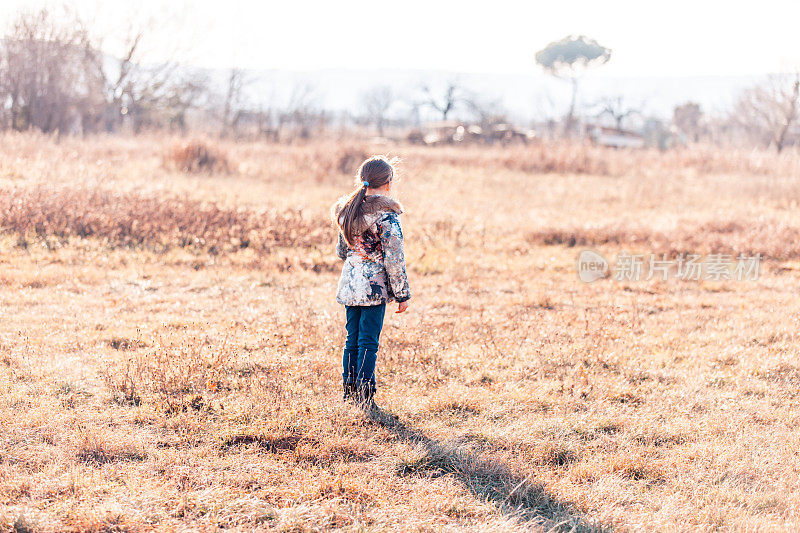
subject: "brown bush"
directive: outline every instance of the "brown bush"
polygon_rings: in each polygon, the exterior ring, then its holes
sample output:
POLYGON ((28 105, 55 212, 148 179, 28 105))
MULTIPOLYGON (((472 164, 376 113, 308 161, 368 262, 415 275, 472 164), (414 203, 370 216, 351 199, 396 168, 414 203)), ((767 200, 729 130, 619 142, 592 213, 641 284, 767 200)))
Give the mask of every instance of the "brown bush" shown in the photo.
POLYGON ((342 174, 354 174, 361 164, 363 162, 370 157, 364 150, 357 148, 349 147, 342 150, 338 157, 338 171, 342 174))
POLYGON ((227 155, 220 148, 200 140, 194 140, 187 142, 174 143, 165 156, 165 166, 176 168, 181 171, 191 173, 204 173, 231 172, 231 167, 227 155))
POLYGON ((300 211, 265 212, 231 209, 186 198, 157 196, 131 192, 119 192, 81 188, 54 188, 40 186, 30 189, 12 189, 0 190, 0 227, 3 231, 20 236, 20 244, 26 245, 29 238, 54 238, 64 240, 72 238, 100 238, 111 246, 144 247, 159 251, 175 247, 189 247, 219 253, 247 248, 266 253, 274 247, 289 246, 295 247, 310 246, 327 242, 330 238, 328 225, 321 220, 308 220, 300 211))

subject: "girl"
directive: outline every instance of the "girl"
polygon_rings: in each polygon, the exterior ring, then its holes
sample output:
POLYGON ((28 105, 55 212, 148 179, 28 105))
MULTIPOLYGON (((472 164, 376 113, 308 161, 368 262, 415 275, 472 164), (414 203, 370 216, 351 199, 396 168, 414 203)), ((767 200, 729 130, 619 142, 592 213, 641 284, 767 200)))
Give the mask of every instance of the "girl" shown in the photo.
POLYGON ((350 398, 374 408, 373 396, 376 390, 374 371, 380 336, 387 302, 398 301, 398 314, 408 309, 410 295, 403 250, 403 238, 399 218, 403 206, 388 196, 394 175, 394 166, 384 158, 375 156, 364 161, 357 172, 357 187, 351 194, 340 199, 332 208, 332 216, 338 229, 337 255, 345 261, 337 290, 337 302, 345 306, 347 337, 343 354, 343 378, 344 400, 350 398))

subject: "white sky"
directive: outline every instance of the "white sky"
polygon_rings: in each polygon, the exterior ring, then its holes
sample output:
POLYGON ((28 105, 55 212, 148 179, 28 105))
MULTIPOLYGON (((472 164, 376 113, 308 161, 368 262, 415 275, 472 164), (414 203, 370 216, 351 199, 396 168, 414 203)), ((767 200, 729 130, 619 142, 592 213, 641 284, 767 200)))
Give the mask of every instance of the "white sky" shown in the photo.
MULTIPOLYGON (((584 34, 613 49, 611 61, 594 74, 614 76, 655 76, 763 74, 800 68, 800 0, 721 1, 713 0, 631 1, 626 0, 470 1, 405 0, 396 2, 341 0, 172 0, 70 0, 81 14, 99 21, 113 54, 114 34, 131 19, 154 17, 159 21, 167 8, 176 19, 149 42, 155 58, 179 37, 187 50, 185 59, 198 66, 302 70, 330 68, 398 68, 442 70, 455 72, 518 73, 535 71, 534 54, 546 44, 569 34, 584 34)), ((37 8, 44 3, 39 0, 0 0, 0 26, 5 27, 19 8, 37 8)))

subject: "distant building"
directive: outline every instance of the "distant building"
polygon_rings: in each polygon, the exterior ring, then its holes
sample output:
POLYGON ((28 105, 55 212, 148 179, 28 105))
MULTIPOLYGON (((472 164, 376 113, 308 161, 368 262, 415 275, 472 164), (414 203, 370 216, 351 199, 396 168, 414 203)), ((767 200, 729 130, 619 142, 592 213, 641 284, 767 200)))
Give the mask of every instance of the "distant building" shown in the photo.
POLYGON ((603 146, 618 148, 641 148, 645 146, 645 139, 643 135, 633 131, 620 128, 595 125, 589 125, 587 128, 587 135, 594 143, 603 146))
POLYGON ((424 124, 421 131, 415 131, 409 134, 408 140, 412 142, 419 142, 429 145, 462 143, 507 144, 518 142, 526 143, 531 140, 536 138, 535 132, 522 130, 510 124, 503 123, 491 125, 485 128, 478 125, 452 120, 429 122, 424 124))
POLYGON ((437 121, 424 124, 423 129, 423 140, 425 144, 432 145, 453 142, 459 127, 463 127, 461 122, 453 120, 437 121))

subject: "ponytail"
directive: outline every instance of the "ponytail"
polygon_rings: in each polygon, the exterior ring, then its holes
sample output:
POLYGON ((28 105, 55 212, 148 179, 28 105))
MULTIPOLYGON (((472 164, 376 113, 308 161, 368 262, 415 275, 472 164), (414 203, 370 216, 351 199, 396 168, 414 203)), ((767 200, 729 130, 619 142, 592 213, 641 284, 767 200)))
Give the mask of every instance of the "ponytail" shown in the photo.
POLYGON ((348 245, 353 246, 356 235, 355 228, 356 219, 361 216, 363 202, 366 196, 368 182, 364 181, 362 185, 351 194, 342 208, 338 217, 337 224, 345 239, 348 245))
POLYGON ((394 168, 393 163, 397 162, 396 158, 390 161, 380 156, 373 156, 362 163, 356 175, 357 187, 346 200, 340 210, 336 212, 335 222, 349 246, 354 246, 355 240, 361 229, 358 223, 361 217, 368 187, 377 188, 383 187, 394 178, 394 168))

